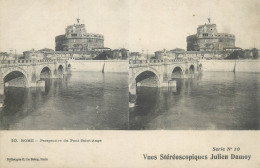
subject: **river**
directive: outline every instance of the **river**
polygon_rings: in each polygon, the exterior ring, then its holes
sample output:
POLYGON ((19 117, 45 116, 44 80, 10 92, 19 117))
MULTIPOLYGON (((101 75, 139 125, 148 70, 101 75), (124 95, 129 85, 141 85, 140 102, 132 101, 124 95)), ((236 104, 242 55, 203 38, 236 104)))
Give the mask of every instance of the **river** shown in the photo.
POLYGON ((177 79, 177 88, 164 89, 144 87, 137 87, 137 94, 136 107, 131 109, 130 110, 130 129, 135 130, 208 130, 260 130, 260 73, 244 73, 222 72, 204 72, 198 75, 193 79, 177 79))
POLYGON ((0 112, 0 129, 3 130, 108 130, 117 130, 128 129, 128 113, 128 73, 107 73, 103 74, 100 72, 73 72, 72 75, 68 75, 61 79, 45 79, 46 86, 43 88, 29 88, 14 88, 10 87, 5 89, 5 97, 3 106, 4 106, 0 112))

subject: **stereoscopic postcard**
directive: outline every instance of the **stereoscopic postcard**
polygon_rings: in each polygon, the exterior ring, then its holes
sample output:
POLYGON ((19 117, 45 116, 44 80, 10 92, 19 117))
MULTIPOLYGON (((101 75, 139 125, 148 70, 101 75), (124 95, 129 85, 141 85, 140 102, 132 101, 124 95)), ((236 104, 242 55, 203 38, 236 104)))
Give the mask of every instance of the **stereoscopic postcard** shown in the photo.
POLYGON ((254 0, 104 0, 0 0, 0 167, 7 168, 22 167, 63 168, 96 167, 154 167, 245 168, 260 168, 260 16, 260 0, 254 0))

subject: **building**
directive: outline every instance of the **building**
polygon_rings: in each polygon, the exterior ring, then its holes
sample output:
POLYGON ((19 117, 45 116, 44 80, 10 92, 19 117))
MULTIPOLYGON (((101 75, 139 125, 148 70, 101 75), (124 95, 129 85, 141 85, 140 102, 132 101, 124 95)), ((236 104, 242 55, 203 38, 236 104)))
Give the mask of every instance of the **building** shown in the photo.
POLYGON ((129 59, 129 50, 124 48, 121 48, 120 50, 121 54, 121 58, 122 60, 126 60, 129 59))
POLYGON ((31 59, 35 59, 39 60, 44 58, 44 53, 42 52, 40 52, 34 49, 30 49, 32 50, 24 51, 23 54, 23 59, 29 59, 27 60, 31 59))
POLYGON ((227 50, 229 51, 186 51, 182 49, 178 48, 170 50, 164 50, 166 49, 160 50, 155 52, 155 56, 154 59, 156 59, 163 60, 164 58, 171 59, 185 59, 183 60, 190 59, 223 59, 230 55, 233 51, 227 50))
POLYGON ((231 48, 226 47, 225 49, 224 47, 224 51, 239 51, 243 50, 243 49, 239 47, 235 47, 231 48))
POLYGON ((0 52, 0 60, 9 60, 9 58, 10 58, 8 53, 6 52, 0 52))
POLYGON ((50 59, 81 59, 85 56, 86 57, 83 52, 79 51, 55 51, 51 49, 43 48, 45 49, 38 50, 32 49, 28 51, 24 51, 23 54, 23 59, 33 60, 50 59))
POLYGON ((216 24, 211 24, 210 22, 210 18, 208 19, 209 23, 204 25, 199 25, 197 29, 197 33, 193 35, 188 36, 186 40, 187 40, 187 51, 222 51, 226 49, 224 48, 235 48, 235 37, 233 34, 223 33, 218 33, 216 24))
POLYGON ((129 50, 124 48, 120 49, 108 50, 104 50, 103 52, 93 52, 95 56, 94 59, 97 60, 112 60, 110 59, 117 60, 127 60, 129 57, 129 50))
POLYGON ((142 55, 138 52, 130 52, 129 55, 129 60, 139 60, 141 56, 142 55))
POLYGON ((16 50, 10 49, 10 52, 0 52, 0 60, 16 60, 21 58, 22 56, 22 54, 18 54, 17 55, 16 50))
POLYGON ((80 20, 78 17, 77 22, 77 24, 67 26, 66 31, 65 29, 65 34, 61 35, 55 37, 55 44, 56 42, 55 50, 58 51, 89 51, 94 49, 95 48, 103 48, 104 46, 104 36, 100 34, 87 33, 86 29, 84 24, 80 24, 79 21, 80 20))

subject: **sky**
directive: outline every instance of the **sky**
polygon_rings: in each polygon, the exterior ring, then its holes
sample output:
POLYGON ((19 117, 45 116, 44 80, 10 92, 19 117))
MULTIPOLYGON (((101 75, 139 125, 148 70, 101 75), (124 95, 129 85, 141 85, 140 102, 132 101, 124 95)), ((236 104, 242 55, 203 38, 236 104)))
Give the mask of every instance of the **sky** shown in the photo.
POLYGON ((17 53, 21 53, 26 50, 48 48, 55 49, 55 36, 64 34, 67 26, 76 23, 76 18, 80 16, 80 22, 86 25, 87 32, 103 34, 105 38, 105 46, 113 49, 125 47, 131 51, 139 51, 144 50, 152 53, 158 50, 180 48, 186 49, 186 38, 188 35, 195 34, 198 26, 207 23, 207 19, 209 15, 213 23, 217 24, 218 33, 230 33, 236 35, 236 46, 243 48, 260 48, 260 0, 165 0, 0 0, 0 51, 8 51, 16 49, 17 53))

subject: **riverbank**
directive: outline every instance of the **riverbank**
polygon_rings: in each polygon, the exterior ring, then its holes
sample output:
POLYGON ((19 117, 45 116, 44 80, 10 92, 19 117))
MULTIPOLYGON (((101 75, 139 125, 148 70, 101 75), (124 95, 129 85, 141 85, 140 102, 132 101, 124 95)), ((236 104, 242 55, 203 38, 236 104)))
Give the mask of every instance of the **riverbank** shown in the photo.
POLYGON ((100 72, 119 72, 128 73, 129 67, 129 61, 127 60, 70 60, 69 63, 71 66, 71 71, 83 71, 100 72))
POLYGON ((220 72, 234 72, 232 71, 239 72, 249 72, 260 73, 260 60, 199 60, 200 64, 202 64, 202 67, 203 71, 220 72))

